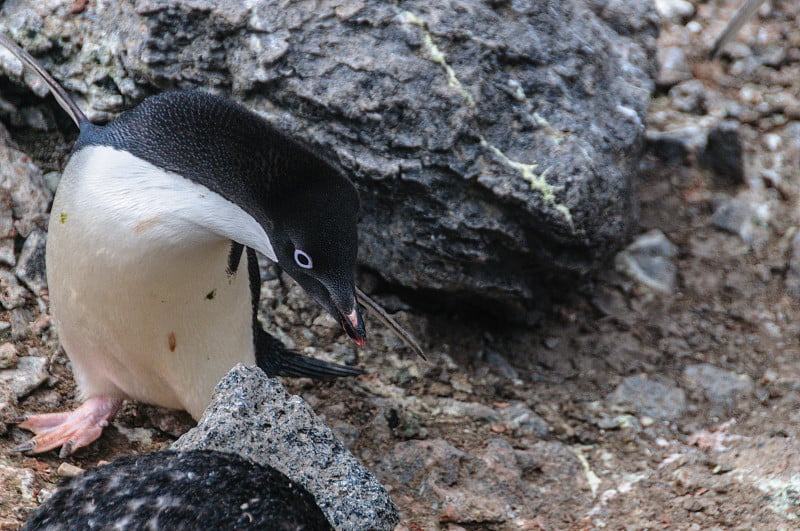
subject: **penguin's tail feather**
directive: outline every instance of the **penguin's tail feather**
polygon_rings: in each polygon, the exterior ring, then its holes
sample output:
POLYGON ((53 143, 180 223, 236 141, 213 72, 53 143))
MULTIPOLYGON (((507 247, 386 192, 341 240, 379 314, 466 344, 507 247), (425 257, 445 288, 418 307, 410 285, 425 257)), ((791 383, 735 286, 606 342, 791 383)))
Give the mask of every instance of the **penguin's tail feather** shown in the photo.
POLYGON ((364 369, 319 360, 287 349, 284 344, 258 327, 256 334, 256 364, 270 376, 307 377, 320 379, 341 377, 356 376, 364 373, 364 369))
POLYGON ((56 100, 80 129, 84 123, 88 123, 88 119, 72 98, 60 84, 26 51, 20 47, 8 36, 4 33, 0 31, 0 44, 6 48, 26 66, 35 72, 47 85, 56 100))

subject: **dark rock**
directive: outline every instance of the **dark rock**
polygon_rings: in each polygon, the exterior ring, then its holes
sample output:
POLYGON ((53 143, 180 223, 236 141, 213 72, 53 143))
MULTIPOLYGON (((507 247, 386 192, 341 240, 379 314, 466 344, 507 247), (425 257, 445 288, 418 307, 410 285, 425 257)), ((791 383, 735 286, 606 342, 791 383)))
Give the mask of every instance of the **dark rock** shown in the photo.
POLYGON ((615 390, 605 400, 625 410, 641 415, 646 415, 656 419, 671 420, 681 417, 686 410, 686 394, 669 379, 659 376, 636 375, 624 379, 615 390))
POLYGON ((300 397, 289 395, 277 379, 269 378, 259 369, 240 365, 234 367, 218 384, 212 401, 198 425, 175 442, 171 448, 177 450, 209 449, 238 454, 265 466, 274 467, 305 488, 314 496, 328 519, 337 529, 370 530, 394 529, 399 520, 396 507, 378 481, 343 445, 300 397))
POLYGON ((463 308, 463 301, 505 308, 507 317, 521 322, 528 307, 544 304, 556 278, 569 279, 596 269, 629 236, 638 212, 631 184, 641 152, 646 110, 655 75, 656 18, 651 4, 633 1, 498 3, 470 0, 441 4, 420 1, 342 5, 326 1, 312 9, 299 2, 219 3, 191 0, 149 0, 90 4, 90 16, 69 16, 67 4, 44 8, 31 0, 4 5, 1 26, 30 50, 87 105, 89 116, 106 117, 134 104, 147 94, 171 87, 201 87, 228 95, 261 113, 278 128, 328 149, 354 179, 362 194, 361 263, 392 284, 429 295, 432 302, 463 308), (45 24, 45 17, 71 20, 69 24, 45 24))
POLYGON ((16 275, 35 295, 41 296, 47 292, 45 259, 46 247, 46 232, 35 229, 27 238, 20 253, 16 269, 16 275))
POLYGON ((647 150, 663 161, 675 166, 681 165, 687 162, 690 156, 696 156, 705 146, 707 139, 707 129, 693 125, 683 128, 665 131, 648 130, 646 134, 647 150))
POLYGON ((311 494, 277 470, 254 463, 234 454, 208 451, 188 451, 184 452, 161 452, 137 456, 126 456, 68 479, 57 490, 33 515, 23 529, 29 530, 104 529, 137 527, 142 528, 186 530, 202 528, 211 529, 260 529, 322 531, 332 529, 311 494))
POLYGON ((700 154, 698 160, 701 165, 712 170, 718 179, 720 184, 730 186, 744 183, 745 175, 742 143, 738 129, 738 123, 726 121, 720 123, 709 131, 705 149, 700 154))

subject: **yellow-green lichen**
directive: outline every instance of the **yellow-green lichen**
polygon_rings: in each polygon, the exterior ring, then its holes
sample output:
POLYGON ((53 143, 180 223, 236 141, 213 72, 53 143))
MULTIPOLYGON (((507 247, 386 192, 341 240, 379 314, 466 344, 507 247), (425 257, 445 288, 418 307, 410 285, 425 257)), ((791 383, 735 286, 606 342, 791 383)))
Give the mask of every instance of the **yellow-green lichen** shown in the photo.
MULTIPOLYGON (((573 219, 570 211, 566 205, 557 202, 555 190, 544 178, 547 170, 541 174, 536 173, 537 163, 525 163, 513 160, 497 147, 485 139, 482 135, 478 135, 482 146, 490 151, 505 165, 519 172, 523 178, 530 184, 531 188, 539 193, 547 204, 562 215, 574 232, 575 229, 573 219)), ((422 33, 424 49, 429 60, 442 67, 446 74, 449 86, 456 90, 462 97, 470 108, 476 109, 476 102, 458 78, 454 70, 447 62, 445 54, 436 44, 423 19, 411 11, 403 11, 398 14, 401 21, 419 27, 422 33)), ((519 83, 513 82, 511 87, 515 86, 514 96, 518 99, 525 102, 532 122, 536 125, 547 129, 554 141, 558 144, 563 140, 563 133, 554 130, 547 120, 534 111, 519 83)))
POLYGON ((573 453, 581 464, 589 487, 592 493, 593 497, 595 497, 602 481, 591 468, 590 464, 583 452, 582 448, 576 446, 571 448, 573 453))
POLYGON ((557 202, 554 187, 547 182, 545 177, 550 168, 544 170, 541 174, 537 174, 536 170, 538 166, 536 163, 523 163, 511 159, 501 150, 494 145, 490 143, 483 137, 479 135, 480 141, 482 146, 490 150, 504 164, 520 173, 523 179, 529 183, 532 189, 538 192, 546 203, 561 214, 574 231, 574 222, 568 207, 562 204, 557 202))
POLYGON ((447 63, 445 54, 435 43, 432 36, 428 30, 425 21, 415 14, 404 10, 401 14, 401 20, 419 27, 422 32, 424 48, 429 59, 443 68, 447 76, 449 86, 458 92, 471 108, 475 108, 476 104, 472 96, 463 85, 458 78, 452 67, 447 63))
POLYGON ((65 212, 61 212, 59 218, 59 220, 61 224, 65 224, 68 218, 68 216, 65 212))

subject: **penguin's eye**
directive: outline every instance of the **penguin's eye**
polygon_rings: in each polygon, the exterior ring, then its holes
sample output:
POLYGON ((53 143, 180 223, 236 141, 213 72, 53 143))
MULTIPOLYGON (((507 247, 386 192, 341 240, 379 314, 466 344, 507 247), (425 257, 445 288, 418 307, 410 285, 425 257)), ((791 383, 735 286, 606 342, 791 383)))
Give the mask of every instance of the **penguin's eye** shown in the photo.
POLYGON ((294 259, 298 266, 305 269, 311 269, 313 266, 313 262, 310 256, 305 252, 297 248, 294 252, 294 259))

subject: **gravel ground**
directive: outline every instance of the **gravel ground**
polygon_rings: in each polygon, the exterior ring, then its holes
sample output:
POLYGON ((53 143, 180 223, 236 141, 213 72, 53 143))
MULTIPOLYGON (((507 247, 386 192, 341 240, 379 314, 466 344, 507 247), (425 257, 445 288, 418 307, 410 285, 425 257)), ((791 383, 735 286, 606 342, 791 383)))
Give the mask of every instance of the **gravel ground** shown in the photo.
MULTIPOLYGON (((714 62, 705 54, 739 2, 729 0, 705 3, 659 2, 665 13, 660 40, 662 69, 648 124, 649 155, 642 165, 639 189, 642 206, 639 238, 593 281, 560 302, 537 329, 511 329, 481 321, 417 313, 390 295, 379 297, 426 345, 431 362, 418 361, 376 322, 369 321, 369 346, 356 350, 337 329, 291 282, 276 276, 265 282, 267 325, 299 350, 337 360, 358 360, 369 372, 363 377, 329 383, 295 380, 286 383, 324 417, 349 449, 385 482, 404 517, 399 529, 795 529, 800 517, 800 239, 800 180, 800 3, 769 1, 714 62)), ((60 410, 74 405, 74 389, 66 358, 59 352, 43 307, 31 260, 23 263, 0 274, 0 301, 7 310, 0 314, 0 362, 33 379, 13 392, 23 398, 0 400, 0 414, 60 410)), ((53 488, 61 461, 53 452, 34 458, 8 452, 28 435, 11 426, 0 438, 0 528, 15 528, 53 488)), ((130 403, 96 444, 65 461, 84 468, 120 455, 161 449, 192 424, 185 416, 130 403)))

